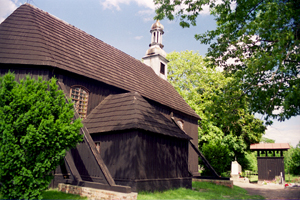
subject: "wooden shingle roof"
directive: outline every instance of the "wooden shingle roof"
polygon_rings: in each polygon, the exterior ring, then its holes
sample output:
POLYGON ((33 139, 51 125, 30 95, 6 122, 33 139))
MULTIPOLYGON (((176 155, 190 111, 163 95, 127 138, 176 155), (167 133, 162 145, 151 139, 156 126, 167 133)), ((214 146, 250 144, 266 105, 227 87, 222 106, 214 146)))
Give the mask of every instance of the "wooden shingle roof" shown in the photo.
POLYGON ((90 134, 96 133, 100 133, 112 131, 132 129, 140 129, 156 133, 184 139, 192 139, 182 131, 175 123, 168 119, 158 111, 149 104, 139 93, 135 92, 126 93, 110 95, 95 108, 83 121, 85 127, 89 130, 90 134))
POLYGON ((155 101, 198 119, 201 119, 176 91, 171 84, 157 76, 152 69, 138 60, 71 25, 47 13, 28 4, 23 4, 10 15, 0 26, 0 63, 38 65, 50 66, 85 76, 123 89, 127 91, 135 91, 141 94, 142 96, 155 101))
POLYGON ((285 150, 290 149, 290 147, 288 143, 259 143, 255 144, 251 144, 250 147, 251 150, 285 150))

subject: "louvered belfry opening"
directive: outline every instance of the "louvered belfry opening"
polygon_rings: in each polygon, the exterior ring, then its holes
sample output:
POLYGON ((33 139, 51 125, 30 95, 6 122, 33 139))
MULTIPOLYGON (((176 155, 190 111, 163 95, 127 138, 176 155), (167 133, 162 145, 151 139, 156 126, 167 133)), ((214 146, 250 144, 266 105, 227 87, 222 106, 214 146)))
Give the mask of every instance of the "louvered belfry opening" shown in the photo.
POLYGON ((82 119, 85 119, 87 115, 87 111, 88 101, 89 94, 87 90, 80 86, 72 86, 70 90, 70 96, 72 99, 72 101, 74 104, 75 109, 78 113, 82 119))

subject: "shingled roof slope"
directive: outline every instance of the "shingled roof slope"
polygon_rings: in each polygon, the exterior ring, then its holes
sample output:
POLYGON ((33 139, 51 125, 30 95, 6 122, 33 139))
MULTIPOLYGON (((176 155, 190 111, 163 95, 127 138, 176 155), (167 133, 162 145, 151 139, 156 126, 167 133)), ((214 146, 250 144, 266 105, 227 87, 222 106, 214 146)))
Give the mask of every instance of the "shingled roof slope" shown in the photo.
POLYGON ((110 95, 95 108, 87 118, 83 120, 84 126, 88 129, 91 134, 96 133, 100 133, 112 131, 131 129, 140 129, 170 136, 179 138, 190 139, 178 126, 155 109, 137 92, 132 92, 128 93, 110 95))
POLYGON ((47 13, 28 4, 23 4, 8 17, 0 26, 0 63, 24 64, 35 65, 45 65, 55 67, 95 79, 114 86, 130 91, 137 91, 143 96, 179 111, 199 119, 201 119, 176 91, 171 84, 157 76, 152 69, 138 60, 71 25, 47 13))
POLYGON ((285 150, 290 149, 290 147, 288 143, 258 143, 256 144, 251 144, 250 147, 251 150, 278 150, 282 149, 280 150, 285 150))

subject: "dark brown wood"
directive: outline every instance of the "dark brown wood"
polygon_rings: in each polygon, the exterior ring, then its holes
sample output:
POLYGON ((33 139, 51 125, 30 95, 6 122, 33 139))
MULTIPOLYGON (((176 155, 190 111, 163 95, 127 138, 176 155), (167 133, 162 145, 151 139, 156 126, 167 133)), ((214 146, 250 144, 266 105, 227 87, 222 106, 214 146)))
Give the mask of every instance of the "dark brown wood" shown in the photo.
POLYGON ((84 126, 83 130, 85 134, 84 133, 84 137, 85 143, 86 141, 88 145, 93 154, 96 161, 105 177, 108 184, 112 186, 116 185, 113 178, 112 177, 109 171, 103 161, 100 155, 95 146, 94 142, 91 137, 89 133, 88 132, 88 131, 84 126))
POLYGON ((80 183, 78 182, 82 181, 82 179, 75 165, 72 157, 69 151, 66 154, 65 159, 64 157, 65 162, 68 166, 68 168, 69 168, 72 175, 77 183, 80 183))
POLYGON ((274 180, 275 178, 275 176, 280 176, 281 171, 284 179, 285 179, 284 164, 284 158, 282 157, 257 157, 258 169, 258 179, 259 181, 270 180, 274 180))
MULTIPOLYGON (((116 184, 115 183, 103 161, 100 155, 95 146, 94 142, 91 137, 88 131, 84 126, 82 129, 81 127, 81 131, 84 135, 84 139, 85 143, 89 148, 96 161, 106 180, 108 184, 112 186, 116 184)), ((66 95, 67 90, 64 84, 63 83, 58 81, 58 83, 60 87, 65 93, 66 95)), ((75 116, 75 118, 79 118, 79 115, 76 111, 75 116)), ((68 99, 67 96, 66 99, 68 99)))
MULTIPOLYGON (((189 143, 190 145, 193 149, 198 155, 202 160, 205 165, 211 172, 213 176, 217 178, 220 177, 214 169, 209 163, 202 153, 199 150, 197 146, 190 141, 189 143)), ((180 127, 177 123, 175 118, 173 117, 171 118, 175 124, 179 127, 180 127)), ((188 134, 185 131, 183 132, 186 134, 188 134)))
POLYGON ((191 181, 189 172, 188 171, 188 140, 186 140, 141 130, 125 130, 114 132, 93 134, 92 137, 95 142, 100 142, 101 155, 112 176, 117 184, 127 185, 131 186, 133 191, 139 191, 139 188, 150 190, 160 190, 165 187, 159 188, 162 184, 153 184, 161 181, 167 181, 166 184, 171 186, 178 182, 179 183, 183 186, 187 183, 187 180, 177 182, 179 178, 189 178, 188 180, 191 181), (147 184, 152 187, 153 188, 146 187, 147 184))
MULTIPOLYGON (((171 120, 173 120, 170 118, 174 117, 175 121, 182 120, 184 125, 183 129, 192 139, 193 144, 197 146, 198 144, 198 120, 193 117, 189 116, 184 113, 179 112, 174 110, 167 107, 149 99, 145 98, 153 107, 161 113, 167 118, 171 120)), ((189 146, 189 154, 188 158, 189 162, 189 170, 194 176, 198 176, 200 175, 198 171, 198 154, 193 150, 192 146, 189 146)))

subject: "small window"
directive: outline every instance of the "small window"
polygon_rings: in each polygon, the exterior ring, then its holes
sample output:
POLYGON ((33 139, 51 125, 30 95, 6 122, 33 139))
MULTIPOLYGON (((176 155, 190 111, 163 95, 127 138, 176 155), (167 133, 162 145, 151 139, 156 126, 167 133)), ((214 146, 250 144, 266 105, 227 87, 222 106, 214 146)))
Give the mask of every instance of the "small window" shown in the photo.
POLYGON ((95 145, 98 152, 100 153, 100 142, 96 142, 95 145))
POLYGON ((88 101, 89 94, 87 91, 87 90, 80 86, 73 86, 70 91, 70 96, 72 99, 73 104, 74 102, 75 109, 78 113, 82 119, 85 119, 87 115, 87 111, 88 101))
POLYGON ((160 72, 161 74, 165 74, 165 65, 162 63, 161 62, 160 68, 160 72))

